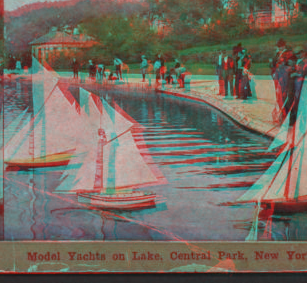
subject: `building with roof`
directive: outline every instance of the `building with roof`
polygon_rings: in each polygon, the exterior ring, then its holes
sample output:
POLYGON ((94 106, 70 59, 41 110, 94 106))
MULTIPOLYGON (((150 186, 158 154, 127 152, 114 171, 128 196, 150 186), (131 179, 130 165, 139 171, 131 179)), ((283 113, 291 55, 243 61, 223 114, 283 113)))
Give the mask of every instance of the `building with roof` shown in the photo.
POLYGON ((41 63, 45 62, 50 63, 56 58, 60 57, 62 53, 65 57, 73 57, 77 55, 80 50, 90 48, 99 43, 94 40, 94 38, 84 34, 79 33, 78 29, 74 29, 74 33, 68 33, 67 30, 63 31, 58 31, 57 28, 52 28, 52 30, 47 34, 31 42, 30 44, 32 48, 32 56, 34 57, 41 63))
MULTIPOLYGON (((256 4, 249 4, 248 11, 247 13, 242 15, 244 17, 251 27, 258 28, 271 28, 276 27, 285 26, 289 25, 292 19, 298 16, 298 14, 300 11, 300 3, 296 0, 289 0, 285 1, 284 5, 277 0, 267 0, 258 3, 258 7, 256 4)), ((234 0, 224 0, 225 8, 231 11, 238 6, 238 1, 234 0)))

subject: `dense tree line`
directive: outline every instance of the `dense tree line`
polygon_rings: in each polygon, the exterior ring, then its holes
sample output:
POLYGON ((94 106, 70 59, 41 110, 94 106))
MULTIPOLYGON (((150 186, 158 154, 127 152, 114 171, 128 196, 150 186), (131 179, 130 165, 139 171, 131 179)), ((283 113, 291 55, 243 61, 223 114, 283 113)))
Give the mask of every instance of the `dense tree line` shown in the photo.
MULTIPOLYGON (((307 32, 306 18, 300 16, 293 21, 291 27, 284 29, 253 30, 243 16, 258 8, 268 4, 268 0, 164 0, 148 0, 144 2, 128 2, 83 0, 78 2, 73 6, 50 6, 36 10, 31 10, 17 17, 10 16, 6 18, 7 35, 6 46, 7 53, 24 54, 30 53, 29 42, 47 33, 52 26, 60 27, 66 25, 74 26, 79 25, 83 32, 96 38, 100 43, 89 52, 82 54, 84 61, 90 58, 112 63, 112 57, 117 56, 128 62, 139 62, 141 55, 145 54, 150 58, 161 52, 168 58, 176 58, 177 51, 192 47, 205 45, 226 44, 231 40, 277 33, 303 34, 307 32), (164 25, 165 30, 158 34, 153 25, 156 21, 164 25)), ((276 0, 279 4, 289 8, 292 0, 276 0)), ((301 5, 307 5, 307 0, 298 0, 301 5)))

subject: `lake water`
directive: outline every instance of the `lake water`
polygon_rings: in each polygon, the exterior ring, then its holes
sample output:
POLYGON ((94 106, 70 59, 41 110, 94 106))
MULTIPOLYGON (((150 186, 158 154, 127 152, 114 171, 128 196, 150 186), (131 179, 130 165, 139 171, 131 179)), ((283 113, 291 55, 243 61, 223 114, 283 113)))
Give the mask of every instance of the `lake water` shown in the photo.
MULTIPOLYGON (((41 169, 32 171, 5 171, 4 206, 4 222, 5 240, 182 240, 217 240, 244 241, 249 232, 255 208, 253 205, 236 206, 220 206, 219 203, 234 201, 240 196, 255 182, 274 160, 276 155, 266 153, 271 140, 244 129, 218 111, 205 104, 161 94, 112 91, 101 90, 92 90, 102 96, 111 104, 113 100, 129 115, 144 127, 142 135, 135 133, 134 138, 137 145, 144 148, 144 153, 151 157, 166 179, 168 183, 141 189, 153 191, 165 198, 166 202, 153 208, 136 211, 113 211, 93 210, 79 204, 74 195, 58 195, 53 192, 60 183, 60 179, 65 171, 65 167, 54 170, 41 169)), ((25 109, 30 115, 32 108, 31 83, 24 81, 13 81, 5 85, 5 118, 4 123, 6 128, 25 109)), ((272 240, 285 240, 289 238, 296 240, 304 240, 305 228, 300 225, 299 231, 297 225, 305 217, 301 215, 293 215, 290 222, 273 219, 272 228, 272 240)), ((259 236, 263 234, 266 222, 260 223, 259 236)), ((71 92, 75 95, 79 90, 75 87, 70 87, 71 92)))

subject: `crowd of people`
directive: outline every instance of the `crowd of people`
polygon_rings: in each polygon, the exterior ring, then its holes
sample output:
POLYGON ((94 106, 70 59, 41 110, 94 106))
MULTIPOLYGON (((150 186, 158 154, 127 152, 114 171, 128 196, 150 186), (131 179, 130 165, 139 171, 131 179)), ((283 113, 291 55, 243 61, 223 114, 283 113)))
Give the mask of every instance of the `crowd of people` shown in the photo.
POLYGON ((276 101, 279 109, 275 111, 275 118, 281 122, 285 119, 288 113, 290 112, 290 124, 293 125, 296 119, 297 112, 301 94, 303 83, 307 73, 307 53, 302 46, 298 46, 292 49, 286 42, 284 39, 279 39, 276 45, 277 51, 274 57, 270 59, 271 74, 274 82, 276 94, 276 101))
MULTIPOLYGON (((307 53, 302 46, 298 46, 292 49, 284 39, 279 39, 276 45, 277 49, 275 56, 269 60, 269 65, 275 88, 276 102, 276 106, 272 114, 275 122, 283 122, 289 112, 290 114, 290 122, 291 126, 295 122, 303 83, 307 73, 307 53)), ((251 94, 251 89, 250 85, 251 75, 250 71, 252 60, 251 56, 243 46, 239 43, 238 45, 233 47, 232 55, 225 50, 219 51, 216 61, 216 75, 218 76, 219 88, 219 95, 223 96, 226 98, 233 98, 246 100, 251 94)))
POLYGON ((250 80, 250 76, 251 60, 252 62, 251 55, 247 54, 247 49, 242 47, 240 43, 233 48, 232 54, 224 50, 219 51, 216 61, 216 75, 218 76, 219 90, 218 95, 224 96, 226 98, 230 98, 234 97, 238 99, 246 100, 251 95, 250 80), (235 85, 234 83, 234 79, 235 77, 235 85))
MULTIPOLYGON (((274 83, 277 104, 272 114, 275 121, 282 122, 291 110, 291 123, 293 124, 296 119, 296 114, 301 91, 304 79, 307 73, 307 53, 304 48, 299 46, 292 49, 282 38, 276 43, 277 51, 274 57, 268 61, 274 83)), ((228 98, 233 98, 245 100, 252 96, 250 82, 252 75, 250 72, 252 61, 252 57, 244 47, 240 43, 234 46, 232 52, 224 50, 218 51, 215 61, 216 69, 216 74, 218 78, 219 90, 218 95, 228 98)), ((154 77, 157 85, 161 79, 166 84, 178 83, 183 89, 185 86, 185 78, 188 73, 185 67, 176 58, 172 68, 167 69, 164 57, 158 53, 153 63, 147 59, 145 55, 141 55, 140 69, 143 83, 148 75, 149 84, 154 77)), ((129 67, 121 59, 114 57, 114 71, 106 70, 105 65, 101 64, 94 64, 92 60, 89 60, 88 67, 89 77, 93 79, 119 80, 123 81, 123 73, 128 79, 129 67)), ((79 63, 74 57, 72 65, 74 74, 74 78, 78 78, 78 74, 80 67, 79 63)))
MULTIPOLYGON (((147 59, 145 55, 141 56, 140 70, 142 75, 142 82, 145 82, 147 75, 150 84, 152 80, 155 76, 156 84, 159 84, 160 80, 161 80, 168 84, 177 83, 184 89, 185 76, 188 74, 185 67, 175 58, 174 67, 168 70, 165 64, 165 60, 161 54, 158 54, 153 64, 147 59)), ((105 79, 111 81, 121 80, 120 81, 128 80, 129 69, 128 65, 124 63, 121 59, 115 57, 113 63, 114 61, 114 70, 108 70, 104 64, 94 64, 93 60, 89 60, 87 70, 88 68, 88 75, 90 79, 94 80, 96 79, 101 80, 105 79)), ((75 57, 71 63, 74 76, 74 79, 78 79, 80 70, 82 66, 75 57)))

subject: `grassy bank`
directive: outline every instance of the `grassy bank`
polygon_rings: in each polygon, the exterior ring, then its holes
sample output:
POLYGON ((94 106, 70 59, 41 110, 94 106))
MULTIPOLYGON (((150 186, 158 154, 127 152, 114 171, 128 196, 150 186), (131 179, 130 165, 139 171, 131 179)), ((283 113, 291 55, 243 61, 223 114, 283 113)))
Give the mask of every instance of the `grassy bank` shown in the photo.
POLYGON ((204 46, 204 45, 178 51, 179 56, 183 56, 202 53, 207 52, 213 52, 217 50, 221 50, 226 49, 224 50, 232 51, 232 47, 236 45, 241 41, 242 45, 248 49, 258 49, 270 47, 268 48, 275 50, 275 46, 278 39, 283 38, 287 41, 290 46, 294 47, 299 45, 303 45, 307 43, 306 35, 288 35, 278 34, 274 35, 258 36, 256 37, 230 41, 224 44, 215 45, 209 46, 204 46))

